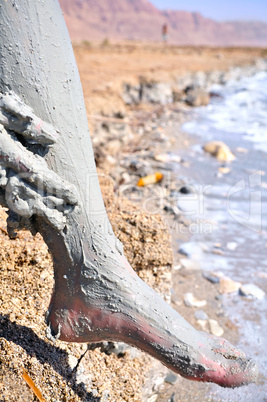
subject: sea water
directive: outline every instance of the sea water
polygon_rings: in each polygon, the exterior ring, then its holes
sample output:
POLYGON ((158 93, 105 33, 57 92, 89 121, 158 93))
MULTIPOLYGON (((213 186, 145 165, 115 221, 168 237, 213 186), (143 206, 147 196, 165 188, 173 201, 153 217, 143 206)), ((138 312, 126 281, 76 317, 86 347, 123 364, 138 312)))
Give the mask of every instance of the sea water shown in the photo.
POLYGON ((230 81, 225 85, 214 85, 211 90, 213 98, 209 106, 198 110, 198 120, 184 123, 184 130, 202 135, 206 137, 212 135, 212 131, 221 130, 228 133, 239 136, 239 140, 243 138, 251 141, 255 143, 255 148, 267 152, 267 72, 260 72, 253 77, 246 77, 238 81, 230 81))
POLYGON ((178 173, 184 176, 192 189, 192 194, 184 195, 177 203, 188 217, 196 222, 197 228, 192 235, 192 242, 205 245, 205 250, 198 258, 198 263, 203 270, 221 272, 237 282, 254 284, 266 292, 264 299, 244 298, 238 292, 222 296, 222 303, 225 313, 238 326, 240 338, 238 346, 248 355, 258 362, 260 374, 258 383, 232 390, 212 386, 214 400, 231 401, 267 401, 267 72, 260 72, 254 76, 230 82, 223 86, 217 85, 212 87, 212 98, 210 104, 206 107, 195 109, 192 120, 184 124, 183 129, 187 132, 196 136, 198 144, 193 147, 188 157, 191 164, 190 170, 184 168, 178 173), (236 160, 228 164, 220 162, 211 156, 203 152, 202 147, 205 143, 212 140, 224 141, 236 156, 236 160), (214 250, 220 248, 222 255, 215 254, 214 250), (224 167, 229 168, 229 173, 222 173, 227 171, 224 167))

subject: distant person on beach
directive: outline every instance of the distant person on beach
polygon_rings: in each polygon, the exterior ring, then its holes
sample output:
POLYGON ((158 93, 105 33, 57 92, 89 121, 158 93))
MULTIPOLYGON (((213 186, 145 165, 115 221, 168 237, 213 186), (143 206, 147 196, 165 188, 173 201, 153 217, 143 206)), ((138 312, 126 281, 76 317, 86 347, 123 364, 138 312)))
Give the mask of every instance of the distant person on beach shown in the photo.
POLYGON ((164 42, 167 42, 168 40, 168 25, 166 24, 165 23, 162 27, 162 38, 164 42))

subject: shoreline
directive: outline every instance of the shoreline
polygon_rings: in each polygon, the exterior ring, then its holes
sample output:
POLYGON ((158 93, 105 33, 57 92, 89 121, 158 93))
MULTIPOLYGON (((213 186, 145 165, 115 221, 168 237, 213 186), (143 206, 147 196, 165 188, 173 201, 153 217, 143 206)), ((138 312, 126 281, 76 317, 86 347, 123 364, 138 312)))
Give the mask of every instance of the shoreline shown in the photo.
MULTIPOLYGON (((204 329, 204 322, 198 322, 194 314, 196 309, 185 307, 181 296, 193 289, 194 296, 199 300, 205 300, 209 306, 204 309, 217 328, 213 331, 223 331, 223 336, 234 344, 238 343, 239 335, 239 330, 235 323, 225 314, 222 305, 220 286, 212 284, 203 277, 203 270, 188 266, 181 270, 178 266, 183 255, 177 256, 177 240, 184 242, 189 240, 190 236, 186 228, 183 236, 172 236, 172 244, 174 256, 174 267, 177 267, 172 273, 172 290, 171 301, 173 306, 182 315, 194 326, 200 330, 204 329), (180 283, 173 293, 173 282, 180 283)), ((149 161, 150 166, 153 165, 154 171, 160 169, 169 172, 170 166, 170 161, 166 162, 161 165, 155 162, 158 148, 155 145, 155 134, 153 137, 153 127, 164 127, 164 135, 169 128, 165 120, 169 120, 169 122, 178 121, 178 128, 171 127, 171 130, 180 130, 183 123, 193 117, 194 109, 185 106, 180 102, 175 105, 166 105, 161 108, 158 106, 153 108, 160 110, 160 112, 154 114, 154 120, 152 126, 142 135, 146 137, 147 153, 143 158, 143 162, 149 161), (177 113, 177 116, 171 116, 177 113)), ((210 393, 212 394, 211 386, 207 384, 195 384, 191 383, 190 388, 187 381, 175 375, 171 381, 175 381, 175 386, 165 384, 164 389, 157 393, 157 401, 164 402, 170 398, 175 389, 180 396, 184 395, 185 398, 193 398, 197 395, 201 400, 210 393)), ((160 156, 167 155, 170 150, 175 154, 179 155, 179 151, 184 148, 183 155, 187 153, 191 144, 198 141, 194 137, 183 132, 178 141, 168 141, 174 138, 171 134, 170 138, 162 136, 157 137, 165 144, 160 147, 162 152, 160 156)), ((167 201, 160 212, 170 231, 171 230, 181 233, 181 227, 191 225, 189 221, 180 216, 178 211, 176 212, 174 207, 169 205, 167 201)), ((187 183, 183 181, 175 183, 176 179, 170 179, 171 183, 167 184, 163 181, 161 185, 156 184, 151 186, 151 195, 148 190, 143 189, 141 200, 137 201, 138 205, 148 206, 147 200, 151 197, 155 198, 159 195, 155 190, 156 186, 163 186, 168 191, 173 191, 187 183)), ((150 206, 151 210, 159 212, 157 208, 157 204, 154 199, 150 206)), ((186 165, 187 161, 180 160, 177 164, 181 163, 186 165)), ((159 196, 167 197, 163 190, 159 196)), ((145 173, 151 174, 152 170, 144 170, 145 173)), ((177 175, 174 169, 169 175, 177 175)), ((211 330, 206 322, 205 330, 211 330)), ((130 191, 126 196, 131 197, 130 191)), ((132 191, 135 195, 136 188, 132 191)), ((150 123, 146 119, 148 127, 150 123)), ((135 184, 138 178, 136 174, 135 184)), ((257 69, 253 71, 257 73, 257 69)), ((134 182, 130 181, 134 185, 134 182)))

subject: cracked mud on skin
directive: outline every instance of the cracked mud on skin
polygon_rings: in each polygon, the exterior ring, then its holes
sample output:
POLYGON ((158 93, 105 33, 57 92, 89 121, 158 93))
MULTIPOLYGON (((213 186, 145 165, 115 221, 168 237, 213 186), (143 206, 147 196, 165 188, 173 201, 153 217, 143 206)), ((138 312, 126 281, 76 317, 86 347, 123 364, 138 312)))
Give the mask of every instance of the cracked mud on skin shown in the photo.
POLYGON ((213 382, 225 387, 236 387, 255 381, 257 376, 257 369, 253 361, 245 358, 244 354, 235 348, 222 338, 217 338, 195 330, 176 312, 161 299, 153 290, 143 283, 131 269, 124 257, 117 255, 117 259, 99 263, 99 271, 86 266, 86 262, 77 269, 77 279, 73 289, 69 284, 66 276, 55 289, 47 317, 47 321, 51 335, 61 340, 75 342, 82 342, 121 341, 141 349, 161 361, 170 368, 190 380, 213 382))
POLYGON ((137 347, 153 356, 174 371, 191 380, 213 382, 226 387, 240 386, 256 380, 257 369, 254 363, 226 341, 195 330, 155 292, 144 283, 132 269, 124 256, 120 243, 114 235, 105 210, 97 177, 80 82, 67 31, 58 3, 53 0, 33 2, 21 0, 19 8, 5 1, 0 8, 0 54, 4 61, 0 86, 1 131, 0 135, 1 163, 1 183, 0 202, 11 210, 8 223, 9 232, 27 226, 33 231, 41 233, 53 257, 55 285, 47 317, 47 321, 51 335, 63 341, 80 342, 122 341, 137 347), (90 192, 86 193, 88 185, 86 174, 90 179, 90 192), (11 44, 12 53, 6 44, 11 44))

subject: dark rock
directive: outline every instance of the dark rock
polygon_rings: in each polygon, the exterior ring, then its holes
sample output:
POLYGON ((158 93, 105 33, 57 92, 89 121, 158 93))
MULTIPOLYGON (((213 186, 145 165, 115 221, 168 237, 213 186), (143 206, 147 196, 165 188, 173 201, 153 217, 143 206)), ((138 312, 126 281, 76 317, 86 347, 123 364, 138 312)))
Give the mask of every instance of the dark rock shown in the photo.
POLYGON ((214 284, 216 284, 220 282, 220 278, 217 276, 207 273, 203 273, 203 277, 209 281, 214 284))
POLYGON ((182 194, 191 194, 192 192, 190 188, 191 187, 184 186, 180 188, 179 192, 182 194))
POLYGON ((210 99, 209 93, 200 87, 198 87, 190 86, 185 89, 186 98, 185 96, 185 101, 188 105, 196 107, 209 105, 210 99))

